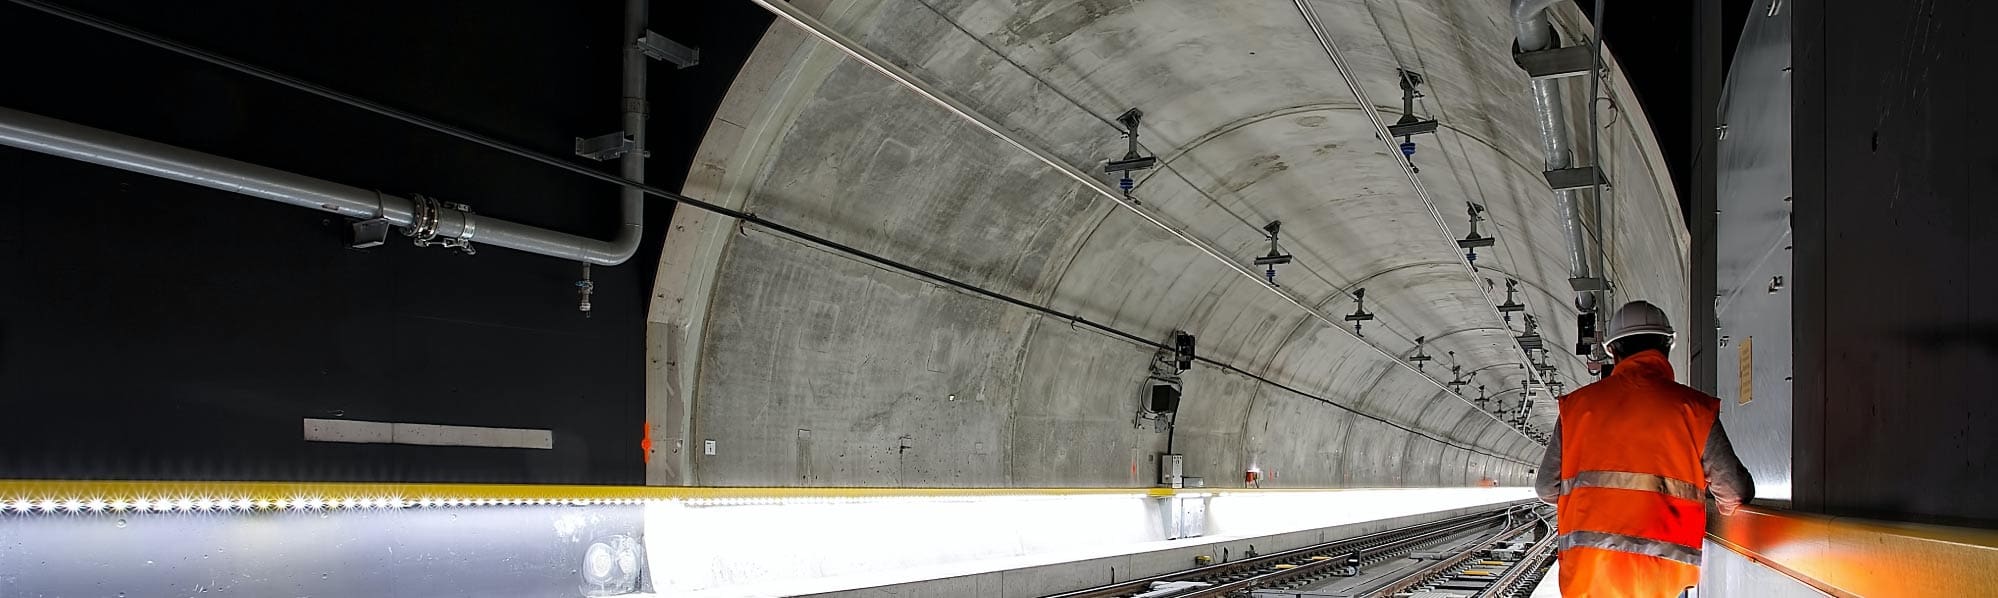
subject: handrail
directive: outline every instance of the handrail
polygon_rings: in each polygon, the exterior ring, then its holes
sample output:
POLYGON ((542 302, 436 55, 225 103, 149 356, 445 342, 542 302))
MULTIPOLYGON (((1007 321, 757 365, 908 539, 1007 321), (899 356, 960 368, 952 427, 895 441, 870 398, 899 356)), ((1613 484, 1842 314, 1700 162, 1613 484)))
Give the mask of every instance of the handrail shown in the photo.
POLYGON ((1708 536, 1713 542, 1835 597, 1924 597, 1981 595, 1991 588, 1990 572, 1998 570, 1998 530, 1893 522, 1824 515, 1745 505, 1733 515, 1711 517, 1708 536))

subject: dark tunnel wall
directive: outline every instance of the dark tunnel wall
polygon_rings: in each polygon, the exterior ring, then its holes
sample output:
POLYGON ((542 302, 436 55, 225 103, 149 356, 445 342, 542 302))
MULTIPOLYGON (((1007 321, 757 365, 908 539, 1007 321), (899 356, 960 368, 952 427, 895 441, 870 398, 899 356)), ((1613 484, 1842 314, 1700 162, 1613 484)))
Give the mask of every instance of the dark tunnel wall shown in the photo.
MULTIPOLYGON (((595 316, 585 320, 576 309, 577 264, 491 248, 469 257, 413 247, 399 237, 369 251, 346 249, 346 222, 292 207, 11 149, 0 153, 0 378, 0 477, 641 483, 643 319, 662 228, 655 225, 633 263, 595 270, 595 316), (551 429, 554 450, 306 443, 301 440, 301 417, 551 429)), ((0 58, 7 74, 0 105, 362 187, 469 203, 482 214, 607 238, 617 223, 614 188, 133 43, 10 4, 0 7, 0 58)), ((476 4, 76 1, 69 6, 555 155, 568 156, 572 139, 617 128, 619 3, 490 2, 476 4)), ((704 64, 684 71, 655 65, 652 182, 677 189, 702 129, 768 17, 751 6, 659 3, 652 28, 704 49, 704 64)), ((664 223, 671 206, 653 201, 648 220, 664 223)))
POLYGON ((1998 95, 1998 82, 1984 75, 1995 50, 1987 25, 1998 20, 1998 10, 1991 3, 1957 0, 1908 3, 1837 1, 1797 3, 1795 44, 1797 335, 1795 503, 1799 509, 1896 519, 1998 527, 1998 479, 1987 471, 1998 442, 1993 372, 1998 370, 1998 286, 1987 265, 1998 252, 1998 204, 1991 199, 1998 182, 1998 151, 1989 144, 1998 127, 1986 106, 1998 95))

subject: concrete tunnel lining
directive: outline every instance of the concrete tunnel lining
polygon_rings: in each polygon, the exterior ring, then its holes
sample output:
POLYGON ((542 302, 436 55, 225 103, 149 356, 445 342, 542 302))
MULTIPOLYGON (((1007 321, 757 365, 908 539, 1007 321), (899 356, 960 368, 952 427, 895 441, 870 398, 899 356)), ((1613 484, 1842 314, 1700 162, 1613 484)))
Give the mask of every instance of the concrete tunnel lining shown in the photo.
MULTIPOLYGON (((679 329, 677 363, 698 363, 699 373, 655 371, 653 402, 654 425, 679 402, 687 431, 671 435, 688 447, 716 438, 720 455, 686 455, 688 480, 733 485, 1143 485, 1164 436, 1130 425, 1149 350, 1003 309, 869 267, 858 270, 807 255, 816 251, 714 221, 675 216, 676 233, 689 224, 711 248, 707 291, 693 264, 660 275, 655 336, 679 329), (865 343, 836 343, 800 316, 814 309, 889 328, 865 343), (955 408, 947 396, 968 388, 983 398, 981 409, 955 408), (781 417, 793 405, 823 405, 804 418, 781 417), (935 314, 898 330, 909 314, 935 314), (810 295, 821 306, 777 296, 810 295)), ((762 216, 1157 338, 1176 327, 1193 331, 1218 358, 1431 434, 1531 462, 1539 448, 1411 374, 1379 387, 1352 376, 1388 365, 1359 344, 1319 327, 1215 265, 1168 246, 1126 214, 1084 199, 1029 159, 924 104, 867 70, 777 25, 744 70, 710 133, 688 192, 723 192, 762 216)), ((1037 13, 988 2, 934 4, 997 49, 1096 106, 1144 105, 1147 147, 1202 163, 1237 164, 1291 144, 1249 125, 1213 132, 1266 109, 1347 98, 1322 54, 1303 51, 1309 32, 1282 11, 1247 9, 1223 19, 1190 19, 1203 5, 1154 1, 1104 13, 1050 44, 1040 35, 1009 45, 992 32, 1037 13), (1260 52, 1251 65, 1183 51, 1104 53, 1108 38, 1228 38, 1249 31, 1282 52, 1260 52), (1160 28, 1178 33, 1147 36, 1130 32, 1160 28), (1220 71, 1219 84, 1193 75, 1220 71)), ((1302 452, 1273 463, 1282 483, 1337 486, 1453 483, 1485 456, 1470 454, 1454 475, 1442 470, 1453 448, 1304 399, 1236 376, 1198 368, 1190 373, 1176 446, 1216 484, 1236 479, 1273 441, 1251 434, 1253 413, 1284 401, 1300 400, 1284 442, 1341 447, 1334 465, 1316 468, 1302 452)), ((1251 180, 1249 198, 1188 170, 1148 185, 1144 199, 1218 245, 1247 256, 1267 248, 1260 235, 1215 209, 1214 201, 1233 201, 1328 230, 1352 223, 1311 206, 1306 180, 1377 180, 1381 217, 1403 212, 1407 226, 1370 234, 1413 241, 1399 251, 1363 241, 1369 233, 1285 235, 1312 266, 1357 276, 1414 261, 1452 260, 1451 247, 1394 183, 1389 158, 1364 150, 1341 161, 1296 159, 1297 169, 1251 180)), ((819 3, 842 30, 981 107, 1011 106, 989 114, 1084 167, 1122 149, 1096 115, 1051 100, 979 44, 911 1, 819 3)), ((1461 192, 1445 162, 1467 163, 1490 193, 1493 180, 1509 190, 1491 213, 1502 238, 1531 252, 1494 251, 1533 287, 1565 288, 1557 223, 1531 206, 1550 202, 1543 185, 1517 166, 1535 162, 1523 74, 1509 63, 1466 65, 1425 55, 1440 103, 1482 138, 1523 142, 1480 145, 1483 156, 1417 154, 1438 197, 1461 192)), ((1399 319, 1443 330, 1475 325, 1477 309, 1435 309, 1422 302, 1456 294, 1474 300, 1479 291, 1461 276, 1418 286, 1379 278, 1368 307, 1404 335, 1423 334, 1399 319), (1388 300, 1390 289, 1438 288, 1388 300)), ((1681 229, 1670 235, 1628 233, 1647 246, 1620 245, 1622 272, 1658 272, 1625 281, 1627 291, 1657 293, 1685 276, 1681 229)), ((1355 58, 1372 94, 1395 98, 1393 66, 1371 25, 1326 17, 1355 58)), ((1460 57, 1484 56, 1504 27, 1453 33, 1450 26, 1475 7, 1445 2, 1451 17, 1409 24, 1465 45, 1460 57)), ((1476 333, 1461 348, 1432 344, 1431 356, 1455 349, 1468 366, 1519 359, 1476 333)), ((1532 304, 1552 345, 1572 335, 1572 306, 1532 304)), ((1284 276, 1337 306, 1337 289, 1292 270, 1284 276)), ((1662 200, 1672 192, 1627 181, 1617 193, 1662 200)), ((1656 208, 1635 203, 1613 223, 1620 231, 1656 208)), ((1648 169, 1657 151, 1649 144, 1620 156, 1648 169)), ((1551 424, 1551 401, 1543 401, 1534 416, 1551 424)), ((1523 484, 1523 465, 1499 481, 1523 484)))

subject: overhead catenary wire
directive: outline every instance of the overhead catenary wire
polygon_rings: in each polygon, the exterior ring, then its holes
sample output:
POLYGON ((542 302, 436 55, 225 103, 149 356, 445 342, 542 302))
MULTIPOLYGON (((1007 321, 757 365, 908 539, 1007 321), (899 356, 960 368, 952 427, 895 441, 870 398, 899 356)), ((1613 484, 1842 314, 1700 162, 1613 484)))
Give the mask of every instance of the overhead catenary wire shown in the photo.
MULTIPOLYGON (((1174 347, 1074 314, 1066 313, 892 259, 760 217, 753 213, 720 206, 657 187, 570 163, 558 158, 270 70, 258 67, 78 11, 37 0, 9 0, 16 4, 231 70, 346 105, 600 181, 635 190, 682 205, 734 219, 896 271, 1098 331, 1106 335, 1146 347, 1169 350, 1174 347)), ((1196 356, 1195 361, 1255 380, 1444 445, 1506 461, 1531 466, 1528 462, 1443 438, 1391 420, 1360 411, 1324 397, 1287 385, 1213 358, 1196 356)))
MULTIPOLYGON (((1452 136, 1460 156, 1453 156, 1448 147, 1438 143, 1437 153, 1443 155, 1460 187, 1464 187, 1463 180, 1468 177, 1482 206, 1492 207, 1481 177, 1471 163, 1468 150, 1463 145, 1464 134, 1458 133, 1452 136), (1464 165, 1459 166, 1459 157, 1464 165)), ((1428 73, 1428 68, 1402 5, 1402 0, 1394 0, 1396 12, 1415 61, 1415 72, 1428 73)), ((1517 255, 1506 247, 1510 235, 1504 235, 1502 226, 1494 213, 1491 218, 1492 233, 1508 269, 1513 272, 1524 272, 1518 266, 1517 255)), ((1366 8, 1398 68, 1409 71, 1408 66, 1395 49, 1394 41, 1373 6, 1373 0, 1366 0, 1366 8)), ((1447 103, 1443 101, 1442 85, 1432 79, 1428 93, 1415 101, 1426 110, 1429 106, 1428 98, 1435 98, 1437 120, 1442 123, 1453 122, 1448 113, 1447 103)))
MULTIPOLYGON (((1463 178, 1468 176, 1481 204, 1488 207, 1492 205, 1483 183, 1483 179, 1476 171, 1464 142, 1465 134, 1459 132, 1451 137, 1457 147, 1457 157, 1453 157, 1448 147, 1438 144, 1437 152, 1444 157, 1460 187, 1464 187, 1463 178), (1461 168, 1457 165, 1460 158, 1463 164, 1461 168)), ((1415 62, 1416 72, 1427 73, 1428 67, 1414 33, 1402 0, 1393 0, 1395 11, 1415 62)), ((1495 214, 1491 218, 1492 236, 1498 246, 1496 251, 1506 263, 1506 269, 1518 274, 1524 272, 1518 265, 1517 252, 1513 251, 1508 242, 1510 235, 1504 234, 1504 229, 1495 214)), ((1409 70, 1380 16, 1373 8, 1373 0, 1365 0, 1365 6, 1397 67, 1403 70, 1409 70)), ((1432 80, 1427 97, 1436 99, 1435 108, 1438 120, 1444 123, 1451 122, 1440 86, 1432 80)), ((1578 365, 1587 365, 1581 357, 1566 351, 1559 352, 1578 365)), ((1557 374, 1579 384, 1579 379, 1566 371, 1556 370, 1557 374)), ((1416 102, 1426 110, 1430 106, 1426 98, 1418 98, 1416 102)))
MULTIPOLYGON (((1441 395, 1454 396, 1467 405, 1469 401, 1449 390, 1441 381, 1427 375, 1395 354, 1367 340, 1356 331, 1350 331, 1340 322, 1284 288, 1263 283, 1261 274, 1249 268, 1206 240, 1191 234, 1096 178, 1045 149, 1037 147, 954 97, 941 93, 928 82, 827 25, 797 6, 778 0, 750 0, 786 21, 800 28, 966 122, 1031 156, 1059 174, 1081 184, 1084 189, 1103 197, 1149 224, 1173 237, 1265 291, 1353 339, 1364 347, 1387 359, 1389 364, 1430 383, 1441 395)), ((1370 110, 1366 112, 1378 129, 1385 131, 1376 114, 1370 110)), ((1488 295, 1481 295, 1496 317, 1496 305, 1488 295)), ((1535 444, 1539 442, 1522 431, 1506 428, 1535 444)), ((1430 204, 1430 211, 1440 225, 1441 217, 1430 204)), ((1478 411, 1493 421, 1504 425, 1504 421, 1478 411)))
MULTIPOLYGON (((956 289, 1026 309, 1056 320, 1097 331, 1102 334, 1146 348, 1170 351, 1177 349, 1172 345, 1147 338, 1076 314, 1064 312, 887 258, 751 215, 745 215, 744 221, 838 252, 861 258, 866 261, 919 278, 928 279, 956 289)), ((1536 464, 1486 451, 1421 431, 1412 427, 1341 404, 1333 400, 1210 357, 1195 355, 1193 361, 1242 376, 1445 445, 1495 458, 1531 466, 1536 464)))
MULTIPOLYGON (((1453 155, 1448 146, 1438 143, 1437 153, 1443 156, 1459 187, 1466 187, 1464 181, 1467 176, 1478 198, 1478 203, 1488 209, 1492 206, 1483 184, 1483 179, 1476 171, 1463 142, 1464 134, 1453 129, 1452 141, 1457 145, 1457 155, 1453 155)), ((1516 252, 1509 250, 1508 243, 1509 235, 1503 234, 1504 230, 1495 213, 1491 217, 1492 237, 1497 245, 1497 252, 1505 262, 1505 269, 1516 273, 1524 271, 1519 268, 1516 252)), ((1415 62, 1413 72, 1428 73, 1428 68, 1400 0, 1395 0, 1395 9, 1415 62)), ((1373 0, 1365 0, 1365 7, 1398 69, 1410 71, 1409 66, 1396 49, 1394 41, 1373 5, 1373 0)), ((1446 104, 1442 99, 1441 84, 1431 79, 1428 93, 1415 102, 1426 110, 1429 106, 1428 98, 1436 99, 1435 109, 1438 121, 1442 123, 1452 122, 1446 104)), ((1440 129, 1436 135, 1440 142, 1440 129)))
MULTIPOLYGON (((1028 78, 1113 131, 1125 133, 1114 120, 1091 109, 1079 99, 1041 74, 1035 72, 984 38, 976 34, 928 0, 913 0, 943 22, 1028 78)), ((1195 183, 1175 166, 1172 160, 1161 157, 1157 171, 1143 175, 1136 183, 1136 189, 1142 189, 1159 172, 1171 175, 1208 203, 1218 208, 1255 234, 1262 234, 1264 224, 1256 223, 1232 206, 1222 201, 1195 183)), ((1333 281, 1308 262, 1296 261, 1296 266, 1334 291, 1326 300, 1326 305, 1351 297, 1343 288, 1352 286, 1353 282, 1339 283, 1333 281)), ((1412 343, 1412 335, 1397 331, 1384 320, 1377 320, 1378 326, 1403 341, 1412 343)), ((1301 253, 1310 251, 1309 247, 1300 241, 1287 242, 1301 253)), ((1138 146, 1158 157, 1158 153, 1140 141, 1138 146)))
MULTIPOLYGON (((914 0, 940 20, 1022 74, 1112 130, 1121 132, 1114 121, 1090 109, 1081 100, 973 32, 927 0, 914 0)), ((1142 189, 1147 181, 1161 173, 1175 177, 1189 189, 1230 216, 1245 227, 1261 233, 1262 225, 1255 223, 1205 189, 1194 183, 1169 160, 1161 158, 1159 170, 1140 179, 1138 187, 1142 189)), ((1341 276, 1346 282, 1334 282, 1307 262, 1299 261, 1298 265, 1308 274, 1327 286, 1332 292, 1327 295, 1320 308, 1328 308, 1333 305, 1342 305, 1351 300, 1351 291, 1364 280, 1341 276)), ((1383 312, 1373 325, 1412 347, 1417 334, 1400 330, 1386 319, 1387 312, 1383 312)), ((1299 240, 1285 243, 1297 247, 1300 253, 1308 252, 1310 248, 1299 240)), ((1449 392, 1459 398, 1468 401, 1458 393, 1449 392)), ((1151 150, 1141 142, 1140 147, 1151 150)), ((1407 325, 1412 331, 1417 326, 1407 325)), ((1426 371, 1418 374, 1428 377, 1426 371)))
MULTIPOLYGON (((1377 139, 1390 149, 1390 155, 1398 151, 1385 123, 1356 78, 1352 69, 1311 6, 1310 0, 1293 0, 1294 4, 1338 73, 1346 84, 1375 130, 1377 139)), ((1402 160, 1399 167, 1447 241, 1455 236, 1411 164, 1402 160)), ((1488 289, 1477 288, 1480 297, 1495 321, 1502 320, 1502 315, 1488 289)), ((1458 262, 1474 284, 1481 278, 1468 260, 1459 255, 1458 262)), ((1523 362, 1530 362, 1527 350, 1514 344, 1523 362)), ((1538 372, 1528 369, 1527 379, 1536 383, 1541 382, 1538 372)))
MULTIPOLYGON (((927 0, 916 0, 916 2, 959 33, 985 49, 993 55, 1067 102, 1114 131, 1122 131, 1112 120, 1090 109, 1073 95, 1032 70, 985 39, 975 34, 963 25, 927 0)), ((1218 207, 1244 226, 1253 229, 1260 229, 1260 227, 1194 183, 1172 165, 1171 161, 1161 160, 1161 171, 1172 175, 1209 203, 1218 207)), ((1300 263, 1304 270, 1335 291, 1327 297, 1326 303, 1330 304, 1350 295, 1350 289, 1360 283, 1352 280, 1346 284, 1334 283, 1308 264, 1300 263)), ((1398 66, 1405 66, 1398 54, 1394 52, 1393 44, 1380 24, 1378 16, 1374 15, 1374 20, 1398 66)), ((1378 326, 1405 342, 1413 343, 1409 335, 1396 330, 1384 320, 1378 320, 1378 326)), ((1508 269, 1519 271, 1516 260, 1510 251, 1505 254, 1509 262, 1508 269)), ((1474 171, 1470 174, 1478 190, 1483 200, 1483 185, 1474 171)), ((1448 151, 1439 146, 1439 150, 1451 164, 1454 175, 1457 170, 1455 161, 1451 159, 1448 151)), ((1537 373, 1528 368, 1526 376, 1530 379, 1538 379, 1537 373)), ((1451 394, 1468 403, 1470 401, 1459 393, 1451 392, 1451 394)), ((1460 152, 1465 151, 1462 146, 1462 138, 1456 139, 1460 152)), ((1402 22, 1406 31, 1407 25, 1405 14, 1402 22)), ((1420 50, 1416 49, 1418 64, 1420 61, 1420 50)), ((1144 179, 1148 180, 1154 175, 1147 175, 1144 179)), ((1427 379, 1427 374, 1417 371, 1427 379)), ((1369 4, 1368 11, 1372 14, 1372 8, 1369 4)), ((1399 0, 1396 11, 1400 11, 1399 0)), ((1447 115, 1439 114, 1443 116, 1447 119, 1447 115)))

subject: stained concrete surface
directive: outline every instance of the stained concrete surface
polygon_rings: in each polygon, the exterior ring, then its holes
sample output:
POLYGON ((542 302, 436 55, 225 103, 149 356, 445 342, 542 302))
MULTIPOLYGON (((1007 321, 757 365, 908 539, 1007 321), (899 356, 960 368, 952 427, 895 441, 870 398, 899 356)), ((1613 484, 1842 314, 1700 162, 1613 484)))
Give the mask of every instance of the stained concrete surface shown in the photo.
MULTIPOLYGON (((1124 149, 1108 118, 1136 105, 1148 113, 1140 138, 1167 166, 1143 174, 1136 196, 1185 232, 1213 243, 1244 264, 1268 249, 1260 226, 1281 218, 1294 264, 1280 268, 1279 282, 1329 315, 1352 311, 1351 290, 1367 288, 1365 339, 1327 327, 1227 268, 830 48, 775 26, 737 81, 690 175, 688 192, 939 273, 1164 341, 1175 328, 1198 335, 1202 353, 1309 395, 1201 365, 1189 372, 1173 450, 1187 454, 1189 474, 1231 486, 1256 469, 1270 486, 1416 486, 1524 482, 1540 446, 1424 377, 1447 380, 1450 353, 1490 394, 1518 386, 1524 375, 1511 330, 1490 311, 1482 292, 1503 300, 1504 278, 1516 276, 1570 389, 1588 377, 1573 356, 1574 318, 1562 237, 1544 180, 1525 75, 1510 61, 1511 27, 1500 2, 1315 2, 1383 118, 1398 118, 1397 59, 1433 81, 1419 110, 1444 122, 1441 134, 1418 139, 1420 175, 1452 229, 1442 232, 1295 11, 1288 3, 859 0, 801 3, 824 20, 1070 164, 1089 172, 1124 149), (1465 200, 1489 206, 1501 245, 1483 253, 1476 278, 1456 264, 1465 200), (1407 356, 1420 335, 1435 361, 1421 374, 1396 365, 1364 343, 1407 356)), ((652 426, 685 452, 655 460, 651 482, 734 485, 1115 486, 1147 483, 1167 437, 1134 419, 1152 350, 864 263, 767 232, 681 213, 673 226, 692 254, 664 254, 653 312, 652 426), (714 439, 716 455, 695 450, 714 439)), ((1616 184, 1604 201, 1610 269, 1621 298, 1648 298, 1685 319, 1686 241, 1667 174, 1627 87, 1607 85, 1604 167, 1616 184)), ((1555 402, 1541 396, 1528 420, 1549 430, 1555 402)), ((1558 19, 1569 40, 1583 26, 1568 6, 1558 19)), ((1569 105, 1589 105, 1574 84, 1569 105)))
POLYGON ((1983 72, 1993 51, 1987 24, 1998 18, 1991 3, 1941 0, 1912 3, 1830 2, 1795 6, 1793 55, 1796 267, 1795 506, 1801 510, 1893 520, 1998 527, 1998 478, 1989 474, 1989 456, 1998 452, 1998 436, 1989 432, 1998 418, 1987 373, 1998 368, 1998 285, 1983 271, 1998 245, 1990 231, 1998 213, 1988 194, 1998 183, 1998 154, 1980 139, 1998 130, 1983 108, 1998 92, 1998 83, 1965 74, 1983 72))

